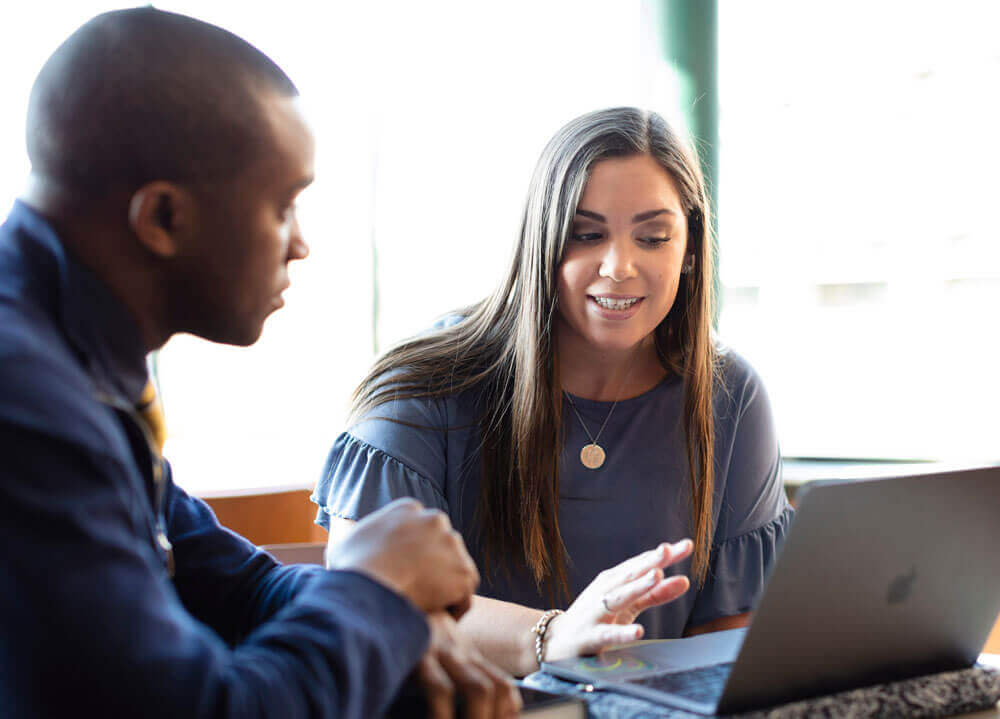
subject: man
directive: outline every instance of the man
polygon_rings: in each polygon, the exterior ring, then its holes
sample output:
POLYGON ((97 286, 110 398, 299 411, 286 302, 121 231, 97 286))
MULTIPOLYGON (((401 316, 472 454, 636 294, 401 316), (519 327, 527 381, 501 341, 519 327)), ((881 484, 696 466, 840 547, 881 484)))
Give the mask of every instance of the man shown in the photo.
POLYGON ((147 8, 102 14, 79 29, 46 62, 31 93, 27 139, 32 168, 28 191, 0 229, 0 692, 4 716, 289 717, 321 716, 368 717, 384 714, 409 674, 420 674, 439 715, 450 714, 452 687, 463 693, 471 716, 515 713, 518 700, 502 676, 456 636, 452 616, 465 611, 479 579, 476 569, 446 517, 411 502, 393 505, 359 525, 327 569, 283 566, 217 523, 207 507, 175 486, 155 440, 155 415, 139 405, 147 382, 145 355, 179 331, 238 346, 253 344, 288 284, 287 265, 308 253, 295 219, 294 198, 312 180, 313 140, 296 105, 296 89, 280 69, 252 46, 221 29, 178 15, 147 8))

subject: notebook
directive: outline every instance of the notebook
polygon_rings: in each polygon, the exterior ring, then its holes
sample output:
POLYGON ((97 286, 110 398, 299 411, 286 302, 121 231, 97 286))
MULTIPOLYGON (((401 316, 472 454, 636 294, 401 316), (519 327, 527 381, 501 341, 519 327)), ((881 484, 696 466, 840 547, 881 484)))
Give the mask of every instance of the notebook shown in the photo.
POLYGON ((602 689, 611 689, 702 714, 727 714, 768 707, 808 697, 910 677, 968 667, 974 663, 1000 610, 1000 466, 903 477, 812 483, 804 493, 795 519, 748 628, 672 641, 644 643, 588 657, 543 663, 545 672, 602 689))

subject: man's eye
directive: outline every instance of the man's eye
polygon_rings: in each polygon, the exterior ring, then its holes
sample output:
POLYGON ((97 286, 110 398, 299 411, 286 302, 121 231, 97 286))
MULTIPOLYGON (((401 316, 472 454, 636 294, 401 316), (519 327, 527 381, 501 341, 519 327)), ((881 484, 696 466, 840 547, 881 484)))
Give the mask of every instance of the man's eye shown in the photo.
POLYGON ((576 242, 594 242, 601 239, 601 233, 595 232, 591 232, 589 233, 575 233, 571 234, 570 239, 576 242))

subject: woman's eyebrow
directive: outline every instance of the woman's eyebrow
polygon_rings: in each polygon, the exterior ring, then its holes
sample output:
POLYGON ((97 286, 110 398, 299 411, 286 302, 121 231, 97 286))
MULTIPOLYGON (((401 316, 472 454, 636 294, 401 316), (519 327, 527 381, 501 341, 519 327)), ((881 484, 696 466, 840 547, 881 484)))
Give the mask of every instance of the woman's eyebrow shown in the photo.
POLYGON ((594 220, 598 222, 606 224, 607 222, 606 217, 598 213, 578 208, 575 213, 587 218, 594 220))
MULTIPOLYGON (((662 214, 678 215, 677 211, 666 208, 661 208, 638 213, 632 217, 632 223, 634 224, 646 221, 662 214)), ((601 223, 607 224, 607 220, 605 216, 595 212, 578 208, 575 213, 601 223)))
POLYGON ((647 221, 662 214, 677 215, 678 213, 672 209, 664 208, 653 210, 640 213, 633 216, 632 221, 633 224, 647 221))

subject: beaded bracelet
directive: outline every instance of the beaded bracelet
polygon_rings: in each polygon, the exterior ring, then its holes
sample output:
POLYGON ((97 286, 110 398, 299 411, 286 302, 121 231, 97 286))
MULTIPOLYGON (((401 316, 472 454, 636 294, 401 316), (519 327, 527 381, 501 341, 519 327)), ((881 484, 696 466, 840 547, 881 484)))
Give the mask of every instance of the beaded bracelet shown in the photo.
POLYGON ((543 660, 544 642, 549 623, 557 616, 565 612, 559 609, 550 609, 543 613, 537 622, 531 629, 531 633, 535 634, 535 653, 536 659, 540 667, 543 660))

